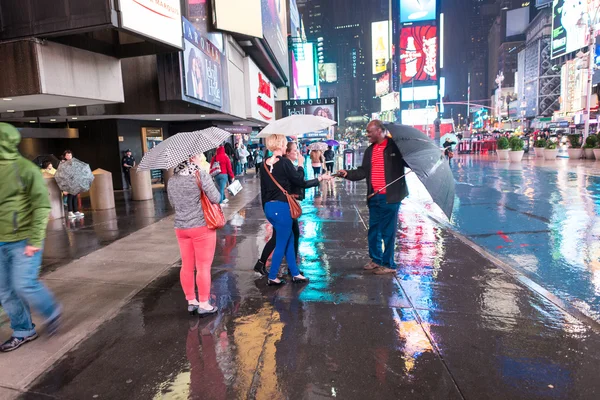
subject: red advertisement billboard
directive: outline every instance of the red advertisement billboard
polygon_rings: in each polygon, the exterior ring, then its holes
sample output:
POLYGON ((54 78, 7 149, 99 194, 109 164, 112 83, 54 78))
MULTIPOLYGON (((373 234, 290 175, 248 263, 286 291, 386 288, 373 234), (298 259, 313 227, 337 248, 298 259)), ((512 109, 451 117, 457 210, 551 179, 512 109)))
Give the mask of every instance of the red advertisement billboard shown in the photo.
POLYGON ((433 81, 437 80, 437 30, 435 26, 429 25, 423 25, 421 26, 409 26, 401 29, 400 38, 400 62, 401 82, 404 84, 413 81, 433 81))

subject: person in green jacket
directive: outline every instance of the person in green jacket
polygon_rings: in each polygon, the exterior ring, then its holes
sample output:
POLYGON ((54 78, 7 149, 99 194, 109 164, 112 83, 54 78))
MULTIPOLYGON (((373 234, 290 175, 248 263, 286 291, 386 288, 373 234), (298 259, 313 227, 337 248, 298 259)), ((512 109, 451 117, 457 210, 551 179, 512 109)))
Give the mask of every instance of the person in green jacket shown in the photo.
POLYGON ((49 195, 42 174, 37 166, 20 155, 18 148, 21 138, 17 129, 7 123, 0 123, 0 214, 0 303, 10 320, 13 333, 10 339, 0 346, 0 352, 12 351, 38 337, 31 317, 30 306, 45 319, 47 331, 52 334, 57 331, 61 313, 61 308, 51 293, 39 280, 39 270, 41 265, 43 245, 50 209, 49 195))

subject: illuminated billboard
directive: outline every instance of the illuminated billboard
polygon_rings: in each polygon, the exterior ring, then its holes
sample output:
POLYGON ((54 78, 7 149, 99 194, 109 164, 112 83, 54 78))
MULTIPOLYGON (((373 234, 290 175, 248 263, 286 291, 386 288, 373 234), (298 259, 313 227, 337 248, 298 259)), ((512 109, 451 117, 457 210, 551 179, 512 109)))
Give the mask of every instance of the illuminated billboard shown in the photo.
POLYGON ((426 86, 406 87, 401 89, 401 93, 402 101, 414 101, 433 100, 437 99, 438 95, 438 89, 437 85, 426 86))
POLYGON ((326 83, 332 83, 337 82, 337 63, 325 63, 323 64, 319 64, 318 69, 319 78, 319 82, 326 83))
POLYGON ((389 72, 386 72, 380 76, 376 81, 375 86, 376 97, 380 97, 390 92, 390 76, 389 72))
MULTIPOLYGON (((287 24, 287 0, 262 0, 262 14, 263 36, 274 54, 276 59, 287 77, 289 68, 288 59, 288 44, 287 37, 288 33, 287 24)), ((234 12, 239 13, 236 9, 234 12)), ((246 15, 244 18, 247 19, 246 15)))
MULTIPOLYGON (((263 37, 263 29, 261 0, 213 0, 212 4, 213 12, 213 20, 216 29, 238 33, 250 36, 259 37, 263 37)), ((204 1, 192 3, 190 0, 190 7, 196 3, 200 4, 205 3, 204 1)))
POLYGON ((413 81, 435 81, 437 78, 437 30, 435 26, 429 25, 423 25, 421 26, 409 26, 401 29, 400 38, 400 68, 401 82, 404 84, 413 81))
POLYGON ((282 102, 282 108, 283 116, 285 117, 293 115, 310 115, 321 116, 338 122, 338 110, 337 106, 338 102, 338 97, 331 97, 329 98, 305 99, 286 100, 282 102))
POLYGON ((437 117, 437 113, 435 108, 425 108, 421 109, 416 109, 402 110, 401 112, 402 124, 414 126, 419 125, 427 125, 432 124, 437 117))
POLYGON ((434 20, 436 19, 436 4, 437 0, 399 0, 400 10, 400 16, 401 22, 414 22, 434 20))
POLYGON ((552 52, 552 59, 580 49, 586 45, 587 29, 585 24, 578 24, 579 20, 587 13, 587 2, 583 2, 568 0, 555 0, 553 4, 551 54, 552 52))
POLYGON ((314 86, 318 83, 315 80, 316 75, 315 60, 314 55, 315 55, 313 43, 304 43, 300 45, 303 46, 303 51, 304 59, 297 60, 298 78, 298 86, 314 86))
POLYGON ((372 70, 374 75, 382 73, 386 71, 389 58, 390 47, 389 44, 389 21, 374 22, 372 24, 372 70))

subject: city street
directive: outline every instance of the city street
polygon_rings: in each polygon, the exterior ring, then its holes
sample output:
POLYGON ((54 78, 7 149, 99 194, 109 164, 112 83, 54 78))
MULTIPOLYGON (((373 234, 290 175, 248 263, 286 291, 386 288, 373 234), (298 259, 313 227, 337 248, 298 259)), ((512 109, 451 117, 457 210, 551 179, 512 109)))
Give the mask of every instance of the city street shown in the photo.
MULTIPOLYGON (((190 317, 185 310, 185 300, 179 284, 179 264, 166 265, 163 273, 140 291, 111 318, 90 333, 85 340, 28 387, 22 398, 175 398, 218 399, 241 398, 273 399, 286 398, 479 399, 596 398, 600 387, 596 377, 600 353, 600 338, 596 328, 580 321, 469 246, 451 231, 427 217, 418 204, 418 193, 401 208, 402 227, 398 236, 398 261, 401 267, 396 277, 376 276, 361 270, 367 261, 365 184, 340 181, 322 189, 309 191, 301 220, 301 268, 312 281, 306 286, 287 285, 281 288, 270 288, 251 269, 271 231, 257 197, 231 216, 228 224, 219 234, 217 253, 213 266, 213 299, 222 310, 213 318, 190 317)), ((465 220, 462 213, 469 198, 473 205, 479 203, 475 186, 459 184, 474 191, 470 194, 461 190, 455 223, 465 220)), ((459 160, 455 166, 459 181, 477 182, 476 168, 465 172, 467 160, 459 160)), ((501 175, 515 172, 483 159, 473 163, 501 175)), ((53 338, 38 341, 25 348, 41 351, 52 345, 53 338)), ((169 244, 160 258, 177 257, 176 248, 169 244)), ((504 229, 508 238, 527 228, 516 222, 513 230, 504 229)), ((534 174, 552 174, 552 167, 530 167, 534 174)), ((502 180, 499 186, 513 193, 517 184, 502 180)), ((161 222, 165 237, 173 233, 161 222)), ((5 396, 16 394, 7 390, 5 396)))

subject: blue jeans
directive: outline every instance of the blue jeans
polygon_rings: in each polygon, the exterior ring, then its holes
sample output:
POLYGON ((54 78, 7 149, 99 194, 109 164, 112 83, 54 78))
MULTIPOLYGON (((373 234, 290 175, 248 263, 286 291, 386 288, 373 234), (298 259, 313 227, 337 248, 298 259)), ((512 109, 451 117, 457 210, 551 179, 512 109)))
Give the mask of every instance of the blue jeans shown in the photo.
POLYGON ((271 267, 269 273, 269 279, 276 280, 284 256, 286 257, 287 265, 293 277, 299 275, 299 271, 296 262, 296 256, 294 244, 294 235, 292 229, 293 221, 291 217, 289 205, 287 202, 275 201, 265 203, 265 214, 269 222, 273 225, 276 236, 276 245, 273 254, 271 267))
POLYGON ((220 192, 221 196, 221 202, 222 202, 226 199, 225 192, 226 187, 228 182, 228 175, 226 174, 220 174, 215 177, 215 181, 220 192))
POLYGON ((401 203, 386 203, 386 194, 379 194, 368 200, 369 216, 369 227, 368 234, 369 256, 376 264, 389 268, 396 269, 396 264, 394 260, 396 235, 399 208, 401 203))
POLYGON ((39 271, 42 259, 42 249, 29 258, 24 253, 27 241, 11 242, 0 242, 0 302, 11 322, 14 337, 26 337, 35 334, 35 328, 31 318, 30 306, 48 321, 57 317, 60 313, 60 308, 50 291, 39 281, 39 271))

